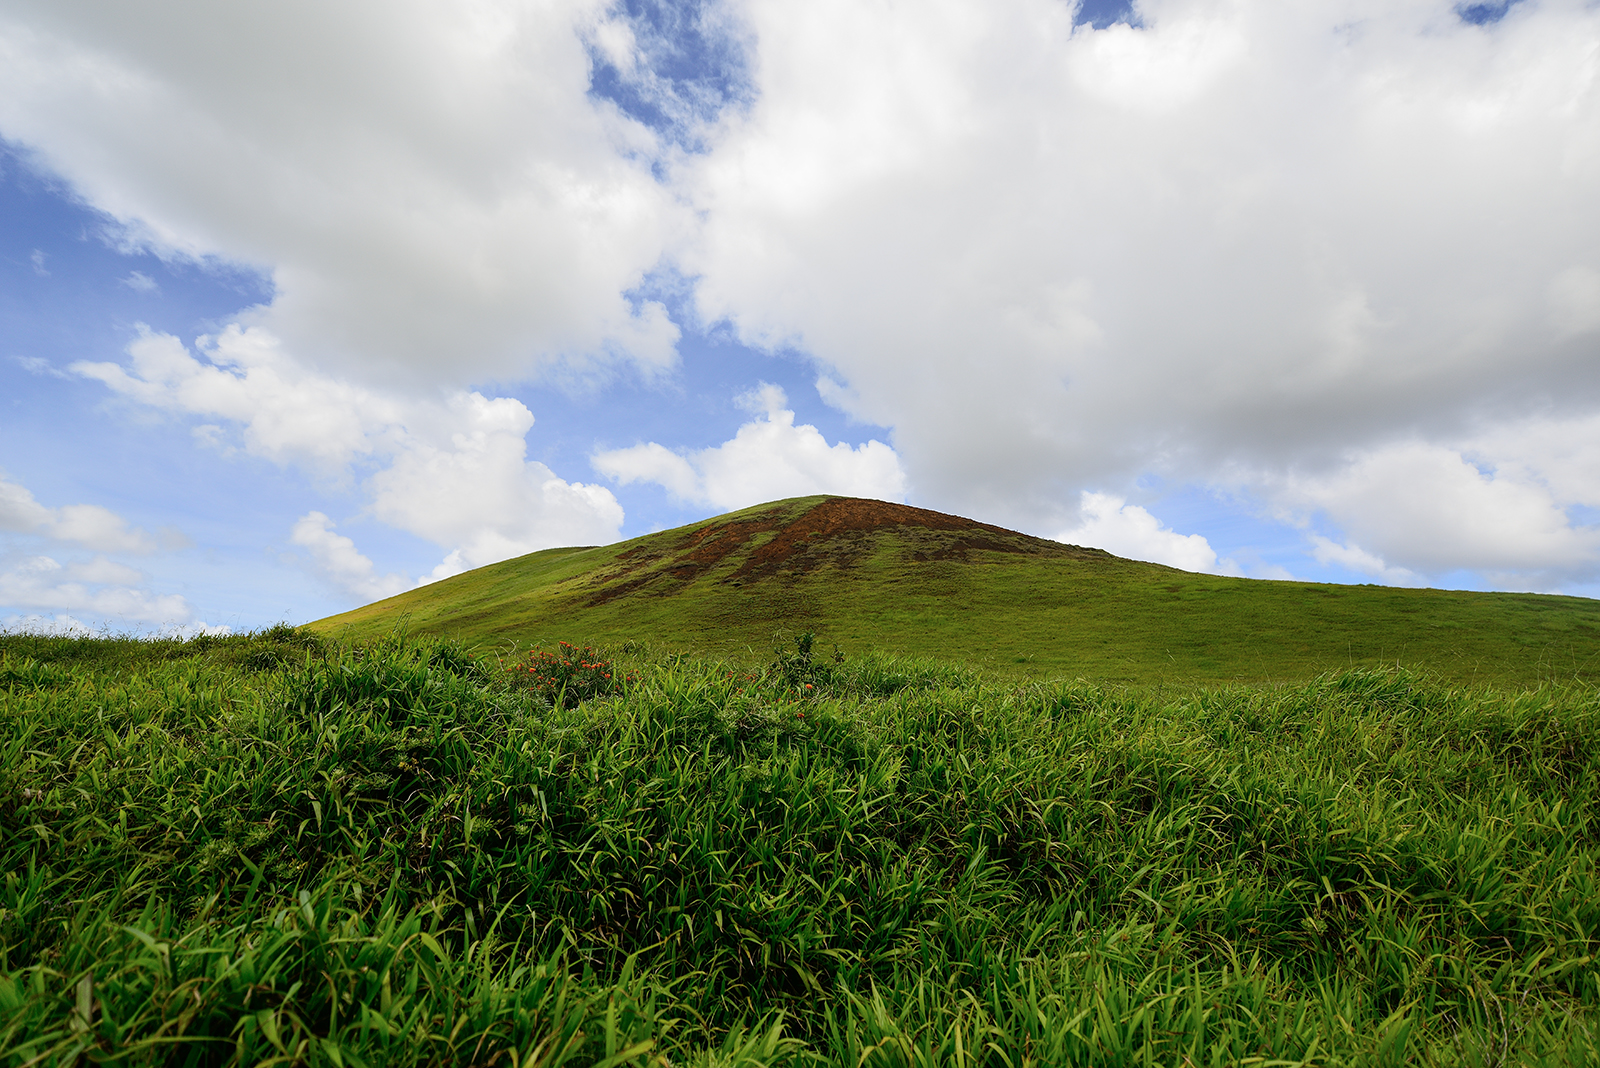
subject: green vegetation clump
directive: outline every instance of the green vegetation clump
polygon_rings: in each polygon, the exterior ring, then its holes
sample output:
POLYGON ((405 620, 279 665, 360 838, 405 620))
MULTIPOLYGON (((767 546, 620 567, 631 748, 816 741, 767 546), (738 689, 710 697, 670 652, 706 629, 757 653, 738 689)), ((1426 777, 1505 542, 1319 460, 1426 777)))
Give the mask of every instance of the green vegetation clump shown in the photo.
POLYGON ((590 647, 579 648, 567 642, 560 642, 555 650, 532 649, 508 668, 510 684, 537 696, 544 705, 569 709, 584 701, 620 693, 626 679, 603 653, 590 647))
MULTIPOLYGON (((324 653, 328 643, 311 630, 280 623, 260 631, 236 634, 203 634, 186 640, 172 637, 139 638, 114 636, 76 637, 34 633, 0 631, 0 647, 5 657, 0 672, 22 670, 22 665, 32 662, 32 670, 72 672, 86 669, 98 673, 133 672, 166 663, 202 659, 214 665, 231 665, 249 672, 268 671, 324 653)), ((0 673, 0 686, 5 685, 7 676, 0 673)))
POLYGON ((816 657, 806 640, 763 669, 635 651, 616 658, 617 691, 568 706, 511 683, 505 661, 432 639, 341 646, 277 633, 160 652, 150 645, 0 640, 0 1064, 616 1065, 1533 1064, 1600 1060, 1599 698, 1593 688, 1461 689, 1406 671, 1345 671, 1299 685, 1160 692, 1085 684, 997 682, 934 662, 816 657))

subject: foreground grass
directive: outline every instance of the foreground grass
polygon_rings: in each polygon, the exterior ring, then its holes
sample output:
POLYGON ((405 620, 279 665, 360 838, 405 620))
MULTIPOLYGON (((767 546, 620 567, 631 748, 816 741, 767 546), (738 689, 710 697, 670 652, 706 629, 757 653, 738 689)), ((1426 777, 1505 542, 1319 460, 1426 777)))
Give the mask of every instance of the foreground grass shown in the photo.
POLYGON ((623 694, 563 710, 508 688, 498 667, 433 641, 330 648, 286 630, 199 647, 0 640, 0 1063, 572 1064, 887 1065, 1570 1063, 1598 1062, 1597 699, 1594 689, 1455 690, 1403 672, 1347 672, 1288 689, 1234 688, 1163 697, 1080 684, 1009 687, 927 663, 874 660, 751 674, 678 658, 643 664, 623 694))

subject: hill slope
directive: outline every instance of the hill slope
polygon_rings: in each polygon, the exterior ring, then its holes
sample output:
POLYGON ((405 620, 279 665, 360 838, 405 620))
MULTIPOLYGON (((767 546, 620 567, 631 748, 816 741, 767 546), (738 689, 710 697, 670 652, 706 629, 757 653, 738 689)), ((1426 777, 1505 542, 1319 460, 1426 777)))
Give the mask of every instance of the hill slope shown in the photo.
POLYGON ((405 621, 412 631, 484 640, 618 642, 632 639, 748 660, 769 656, 776 633, 809 630, 852 653, 873 649, 952 658, 1021 675, 1073 675, 1133 682, 1299 679, 1332 668, 1392 663, 1423 667, 1455 679, 1524 684, 1550 679, 1600 679, 1600 602, 1580 598, 1250 580, 1195 574, 1050 541, 924 509, 850 498, 810 497, 775 502, 609 546, 547 550, 479 569, 311 624, 319 632, 371 637, 405 621))

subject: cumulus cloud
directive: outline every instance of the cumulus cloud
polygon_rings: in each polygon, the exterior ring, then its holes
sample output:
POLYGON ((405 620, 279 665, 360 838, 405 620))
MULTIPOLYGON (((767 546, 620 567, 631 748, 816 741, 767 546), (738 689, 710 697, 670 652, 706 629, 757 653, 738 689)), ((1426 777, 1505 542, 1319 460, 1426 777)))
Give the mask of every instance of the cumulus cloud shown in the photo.
POLYGON ((595 544, 616 540, 624 515, 612 492, 600 486, 564 481, 543 464, 525 459, 525 436, 534 423, 533 414, 518 401, 504 398, 489 400, 476 393, 454 395, 438 416, 452 431, 447 444, 426 438, 408 441, 390 467, 371 478, 376 517, 442 545, 454 546, 465 566, 472 567, 552 546, 595 544))
POLYGON ((1236 573, 1238 569, 1229 562, 1219 565, 1218 555, 1202 534, 1183 535, 1169 529, 1143 507, 1126 503, 1125 499, 1102 493, 1085 491, 1080 497, 1080 523, 1055 535, 1055 540, 1071 544, 1102 548, 1118 556, 1164 564, 1187 571, 1236 573))
POLYGON ((1498 25, 1468 25, 1445 0, 1334 0, 1286 5, 1260 0, 1145 0, 1141 26, 1073 27, 1072 5, 1030 0, 1002 4, 749 0, 738 7, 753 29, 757 98, 748 110, 727 115, 715 151, 691 161, 682 179, 706 219, 683 257, 707 319, 728 318, 748 342, 809 350, 849 392, 834 395, 851 414, 894 428, 896 449, 922 500, 1036 529, 1057 529, 1083 485, 1116 486, 1146 471, 1204 484, 1228 467, 1269 498, 1294 470, 1348 468, 1329 487, 1376 478, 1372 493, 1400 499, 1424 476, 1446 479, 1437 495, 1532 536, 1539 549, 1509 552, 1502 536, 1407 537, 1386 525, 1381 556, 1405 568, 1516 566, 1578 551, 1536 494, 1466 487, 1452 471, 1365 463, 1358 458, 1406 435, 1439 444, 1532 412, 1572 419, 1600 409, 1593 251, 1600 243, 1599 7, 1573 0, 1516 5, 1498 25))
MULTIPOLYGON (((560 480, 546 465, 526 458, 526 437, 535 416, 520 401, 460 391, 429 398, 372 389, 308 368, 285 353, 278 340, 259 327, 230 326, 216 336, 201 339, 193 353, 176 337, 144 330, 129 348, 130 363, 78 363, 72 370, 101 381, 123 397, 176 414, 224 420, 230 426, 202 423, 195 431, 202 441, 311 471, 334 480, 360 479, 374 517, 449 550, 435 577, 558 545, 605 543, 617 539, 624 512, 607 488, 560 480)), ((347 537, 332 533, 325 515, 313 512, 295 524, 292 541, 310 552, 320 573, 340 589, 364 597, 388 596, 405 583, 397 575, 380 578, 347 537)))
POLYGON ((740 400, 757 418, 740 426, 733 439, 715 447, 687 453, 674 452, 655 442, 597 453, 592 460, 596 470, 620 483, 649 482, 659 484, 679 500, 731 510, 779 498, 825 493, 902 501, 907 493, 907 479, 893 448, 875 439, 855 447, 841 441, 831 446, 814 426, 796 424, 783 389, 766 383, 740 400))
POLYGON ((275 297, 253 317, 305 358, 367 375, 402 373, 427 382, 505 377, 553 359, 621 358, 655 370, 672 364, 677 333, 659 305, 625 298, 657 262, 687 215, 651 172, 664 147, 651 129, 590 96, 590 41, 617 20, 604 0, 553 0, 535 5, 478 0, 467 3, 200 5, 108 9, 85 0, 20 1, 0 15, 0 129, 122 224, 126 241, 173 255, 218 255, 270 271, 275 297))
MULTIPOLYGON (((127 584, 129 573, 104 561, 83 566, 64 565, 50 556, 29 557, 0 574, 0 604, 17 608, 72 613, 88 612, 104 617, 140 623, 173 624, 190 621, 192 612, 184 597, 177 595, 161 595, 127 584)), ((134 571, 132 578, 142 578, 134 571)))
MULTIPOLYGON (((1500 585, 1552 590, 1567 581, 1584 581, 1600 570, 1600 528, 1573 522, 1567 502, 1589 499, 1595 474, 1591 460, 1581 476, 1552 483, 1537 473, 1540 468, 1560 475, 1563 458, 1543 450, 1504 443, 1494 452, 1500 456, 1546 453, 1542 462, 1493 466, 1476 450, 1412 440, 1362 452, 1324 474, 1295 474, 1275 489, 1275 499, 1299 503, 1307 515, 1320 513, 1346 533, 1346 545, 1313 536, 1314 554, 1321 561, 1333 560, 1388 581, 1415 581, 1419 575, 1441 575, 1464 568, 1484 573, 1500 585)), ((1592 458, 1592 444, 1583 453, 1592 458)))
POLYGON ((1379 579, 1385 583, 1397 585, 1416 584, 1416 575, 1406 569, 1391 567, 1380 557, 1359 547, 1339 542, 1319 534, 1312 534, 1310 538, 1313 547, 1312 556, 1321 564, 1335 564, 1359 573, 1379 579))
POLYGON ((0 471, 0 531, 38 535, 53 540, 75 543, 94 550, 145 554, 157 551, 158 541, 142 530, 131 526, 124 518, 99 505, 75 504, 52 508, 41 505, 27 488, 7 478, 0 471))
POLYGON ((191 623, 193 612, 183 596, 153 592, 143 571, 105 554, 149 555, 159 548, 177 548, 187 541, 178 531, 166 529, 156 538, 129 524, 124 518, 99 505, 77 504, 50 507, 40 503, 28 488, 0 473, 0 607, 24 610, 26 614, 6 617, 7 629, 44 629, 52 633, 77 633, 82 623, 71 612, 99 617, 101 626, 139 624, 178 625, 191 623), (41 610, 56 613, 53 622, 37 614, 41 610), (86 558, 70 555, 86 549, 95 551, 86 558))
POLYGON ((134 586, 146 580, 144 574, 137 569, 101 556, 97 556, 88 561, 70 564, 64 570, 64 574, 69 580, 88 584, 134 586))
MULTIPOLYGON (((81 361, 71 366, 75 373, 99 380, 120 395, 160 409, 229 420, 240 425, 243 451, 283 464, 294 464, 332 476, 384 446, 386 438, 403 432, 404 406, 394 398, 325 374, 315 374, 282 352, 277 340, 261 328, 243 329, 232 323, 218 336, 201 338, 197 346, 203 358, 192 355, 180 339, 141 327, 137 339, 128 346, 129 364, 81 361)), ((222 428, 213 424, 200 427, 200 437, 221 442, 222 428)))
POLYGON ((292 544, 306 549, 318 572, 334 586, 363 601, 376 601, 399 593, 410 585, 403 576, 396 574, 378 576, 373 562, 358 551, 352 539, 333 532, 334 522, 322 512, 313 511, 299 518, 293 527, 290 540, 292 544))

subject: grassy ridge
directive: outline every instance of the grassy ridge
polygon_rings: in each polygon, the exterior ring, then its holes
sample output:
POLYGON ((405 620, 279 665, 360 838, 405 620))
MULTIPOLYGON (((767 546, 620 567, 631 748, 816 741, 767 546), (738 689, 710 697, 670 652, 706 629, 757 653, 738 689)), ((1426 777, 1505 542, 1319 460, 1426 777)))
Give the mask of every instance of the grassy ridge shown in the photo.
POLYGON ((1168 1064, 1579 1063, 1597 1056, 1600 701, 1592 688, 1460 689, 1401 671, 1349 671, 1293 687, 1204 689, 1171 697, 1081 684, 999 684, 931 662, 785 659, 764 673, 640 653, 624 694, 564 710, 508 686, 500 667, 433 640, 330 648, 285 631, 199 649, 0 639, 0 1064, 66 1063, 76 1055, 121 1063, 492 1064, 1168 1064))
POLYGON ((920 510, 848 499, 815 497, 781 501, 607 547, 550 550, 483 568, 312 624, 319 633, 370 640, 403 624, 420 633, 480 642, 578 637, 608 642, 673 640, 701 655, 750 661, 769 650, 775 630, 815 630, 853 651, 888 650, 911 656, 960 657, 994 677, 1078 677, 1143 684, 1303 681, 1326 671, 1404 665, 1465 683, 1529 686, 1544 681, 1600 681, 1600 602, 1581 598, 1251 580, 1196 574, 1079 549, 920 510))

